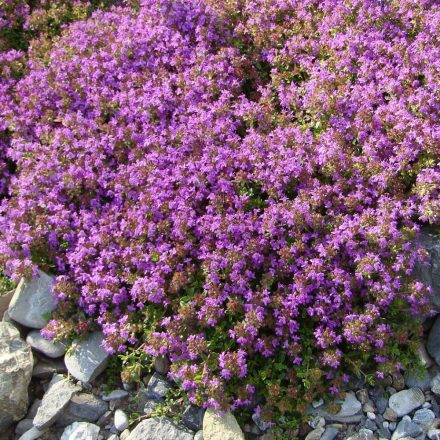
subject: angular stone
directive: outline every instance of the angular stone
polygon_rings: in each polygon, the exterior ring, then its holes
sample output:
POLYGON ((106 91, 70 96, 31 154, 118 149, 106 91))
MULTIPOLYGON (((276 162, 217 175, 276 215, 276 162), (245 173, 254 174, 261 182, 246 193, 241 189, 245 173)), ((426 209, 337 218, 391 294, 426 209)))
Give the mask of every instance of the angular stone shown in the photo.
POLYGON ((158 373, 164 376, 169 372, 170 364, 168 358, 161 356, 159 356, 154 359, 154 370, 158 373))
POLYGON ((108 404, 92 394, 84 393, 79 393, 81 394, 73 395, 70 401, 60 417, 57 421, 56 426, 65 427, 77 421, 90 422, 96 422, 101 416, 105 414, 108 409, 108 404))
POLYGON ((411 437, 415 438, 423 434, 423 429, 417 424, 411 421, 410 417, 405 416, 398 424, 395 430, 392 435, 391 440, 399 440, 405 437, 411 437))
POLYGON ((244 435, 234 416, 229 412, 222 416, 218 414, 212 409, 208 409, 205 413, 203 421, 203 430, 204 440, 244 440, 244 435))
MULTIPOLYGON (((323 434, 326 428, 320 427, 318 428, 317 428, 308 433, 306 437, 305 436, 305 440, 319 440, 323 434)), ((220 440, 220 438, 218 439, 220 440)))
POLYGON ((317 408, 310 407, 306 410, 306 414, 313 415, 322 416, 328 421, 332 422, 349 423, 356 423, 360 422, 362 415, 362 405, 356 397, 355 392, 347 392, 344 399, 335 401, 340 405, 340 409, 338 413, 334 414, 327 410, 327 405, 317 408))
POLYGON ((19 440, 35 440, 42 436, 47 430, 48 429, 42 430, 40 430, 35 427, 32 428, 24 433, 20 438, 19 436, 19 440))
POLYGON ((65 345, 59 342, 53 342, 46 339, 42 337, 39 330, 32 330, 26 338, 26 342, 34 349, 42 353, 50 358, 58 358, 64 355, 66 350, 65 345))
POLYGON ((114 423, 116 429, 121 432, 128 428, 129 426, 129 421, 127 416, 124 411, 120 409, 115 410, 114 423))
POLYGON ((437 395, 440 395, 440 373, 438 374, 436 374, 432 379, 430 383, 430 387, 432 392, 437 395))
POLYGON ((112 391, 108 394, 106 394, 102 396, 102 400, 109 402, 109 401, 122 399, 128 396, 129 394, 127 391, 118 389, 112 391))
POLYGON ((55 308, 55 301, 52 292, 52 287, 54 283, 54 278, 46 273, 39 271, 38 276, 30 280, 22 279, 16 289, 8 309, 8 313, 11 318, 21 324, 27 327, 40 329, 44 327, 48 321, 51 313, 55 308))
POLYGON ((156 373, 154 373, 147 385, 146 392, 146 398, 149 400, 153 400, 160 401, 164 398, 171 386, 169 382, 162 376, 156 373))
POLYGON ((68 404, 71 398, 79 389, 76 385, 67 380, 60 380, 52 385, 44 395, 40 406, 34 419, 34 426, 41 430, 51 426, 59 417, 64 409, 68 404))
POLYGON ((435 415, 433 411, 429 409, 425 408, 416 411, 413 417, 412 421, 422 427, 422 429, 427 430, 431 425, 435 418, 435 415))
POLYGON ((60 439, 61 440, 97 440, 100 430, 99 426, 90 423, 84 422, 76 422, 66 427, 60 439))
POLYGON ((104 349, 101 344, 104 339, 104 335, 100 332, 96 331, 88 335, 86 339, 74 341, 73 351, 65 355, 65 364, 70 374, 78 380, 85 382, 89 382, 95 379, 98 375, 104 371, 108 361, 109 355, 104 349))
POLYGON ((10 291, 3 294, 0 293, 0 316, 3 317, 4 313, 8 310, 9 306, 10 303, 14 293, 14 289, 10 291))
POLYGON ((425 401, 424 393, 418 388, 412 388, 410 389, 401 391, 396 393, 390 397, 389 402, 389 407, 396 413, 398 417, 401 417, 408 414, 412 411, 422 406, 425 401))
POLYGON ((203 428, 203 421, 205 409, 198 407, 194 405, 188 405, 182 415, 182 423, 190 429, 194 431, 197 431, 203 428))
POLYGON ((358 433, 357 433, 353 436, 350 437, 346 440, 375 440, 375 438, 372 430, 366 429, 362 428, 364 429, 360 429, 358 433))
POLYGON ((0 322, 0 429, 4 429, 15 421, 22 419, 26 414, 28 407, 28 387, 31 379, 33 366, 33 356, 30 348, 20 337, 19 331, 12 325, 8 323, 0 322))
POLYGON ((63 374, 67 373, 67 369, 63 358, 59 358, 57 359, 38 359, 38 363, 34 367, 32 373, 32 377, 40 379, 49 379, 55 374, 63 374))
MULTIPOLYGON (((194 433, 185 427, 166 417, 161 417, 157 418, 142 420, 130 434, 126 440, 163 440, 167 439, 180 440, 193 440, 194 436, 194 433)), ((210 440, 205 436, 204 436, 205 440, 210 440)), ((226 437, 222 440, 228 440, 226 437)))
POLYGON ((19 421, 15 428, 15 432, 17 435, 21 435, 33 428, 33 420, 31 419, 23 419, 19 421))
POLYGON ((397 413, 392 409, 391 408, 387 408, 383 414, 384 419, 389 421, 393 422, 397 421, 398 417, 397 413))
POLYGON ((325 430, 321 438, 321 440, 332 440, 338 435, 339 431, 340 430, 332 426, 328 426, 325 430))

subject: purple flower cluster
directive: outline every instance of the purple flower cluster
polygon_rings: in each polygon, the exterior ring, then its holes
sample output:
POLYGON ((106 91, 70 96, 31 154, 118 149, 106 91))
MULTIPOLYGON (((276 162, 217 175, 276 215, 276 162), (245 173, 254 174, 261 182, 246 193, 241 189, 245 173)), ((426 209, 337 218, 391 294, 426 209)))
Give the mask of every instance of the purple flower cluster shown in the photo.
MULTIPOLYGON (((350 352, 374 353, 379 373, 396 365, 386 347, 399 338, 388 315, 396 304, 409 315, 426 311, 426 287, 408 277, 420 256, 413 244, 420 222, 439 223, 440 141, 438 86, 440 80, 439 5, 435 0, 391 0, 383 6, 372 0, 254 0, 222 2, 203 0, 143 0, 138 8, 116 7, 69 26, 45 59, 30 55, 26 74, 14 88, 14 103, 6 113, 14 132, 8 156, 18 166, 10 186, 11 198, 3 202, 0 213, 0 260, 10 276, 30 275, 34 262, 56 271, 60 310, 78 320, 77 307, 104 329, 107 350, 115 352, 141 342, 151 355, 167 355, 173 363, 172 372, 194 402, 218 408, 236 407, 250 403, 257 381, 252 363, 258 358, 268 364, 281 357, 292 372, 291 384, 299 382, 294 369, 300 369, 310 351, 335 393, 345 379, 341 371, 350 369, 350 352)), ((287 394, 294 399, 298 392, 293 385, 287 394)), ((271 396, 279 395, 278 386, 271 385, 271 396)))

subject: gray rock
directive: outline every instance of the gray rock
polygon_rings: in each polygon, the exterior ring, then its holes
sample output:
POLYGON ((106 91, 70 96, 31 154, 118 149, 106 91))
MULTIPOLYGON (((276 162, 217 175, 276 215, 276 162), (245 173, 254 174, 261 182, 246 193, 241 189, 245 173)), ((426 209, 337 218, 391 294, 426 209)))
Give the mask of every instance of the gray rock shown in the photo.
POLYGON ((201 430, 197 432, 196 433, 194 437, 194 440, 204 440, 203 435, 203 430, 201 430))
POLYGON ((142 410, 145 415, 151 415, 155 410, 159 404, 159 401, 147 400, 142 410))
POLYGON ((35 416, 38 410, 38 409, 41 405, 41 399, 35 399, 32 403, 30 407, 26 416, 26 418, 31 419, 33 419, 35 416))
POLYGON ((312 429, 321 428, 325 426, 326 422, 323 416, 316 416, 312 418, 307 422, 308 424, 312 429))
POLYGON ((318 408, 322 406, 323 404, 324 406, 324 401, 321 397, 320 399, 312 402, 312 407, 314 408, 318 408))
POLYGON ((363 429, 360 429, 358 433, 357 433, 353 436, 350 437, 346 440, 375 440, 374 434, 372 430, 361 428, 363 429))
POLYGON ((398 417, 397 413, 392 409, 391 408, 387 408, 383 414, 384 419, 389 421, 393 422, 397 421, 398 417))
POLYGON ((4 317, 3 316, 6 311, 7 313, 8 308, 14 293, 14 289, 10 291, 3 294, 0 293, 0 316, 4 317))
POLYGON ((426 369, 425 371, 418 373, 413 372, 409 371, 405 372, 405 383, 408 388, 419 388, 423 391, 426 391, 430 389, 431 375, 426 369))
POLYGON ((104 335, 100 332, 94 332, 89 334, 86 339, 74 341, 74 346, 72 351, 65 356, 65 364, 70 374, 78 380, 85 382, 89 382, 95 379, 100 373, 104 371, 108 361, 109 355, 101 345, 104 338, 104 335))
POLYGON ((440 395, 440 373, 434 376, 431 381, 430 386, 432 392, 437 395, 440 395))
POLYGON ((122 399, 128 396, 129 394, 127 391, 118 389, 112 391, 108 394, 102 396, 102 400, 109 402, 109 401, 122 399))
POLYGON ((339 431, 340 430, 335 427, 331 426, 327 426, 321 438, 321 440, 334 440, 337 435, 338 435, 339 431))
POLYGON ((364 427, 372 431, 376 431, 377 430, 377 426, 376 424, 373 420, 369 419, 367 419, 364 424, 364 427))
POLYGON ((354 392, 347 392, 344 400, 335 401, 341 405, 339 412, 337 414, 327 411, 327 405, 317 408, 310 407, 306 410, 306 414, 313 415, 322 416, 328 421, 332 422, 349 423, 357 423, 361 420, 362 414, 362 405, 356 397, 354 392))
POLYGON ((38 363, 34 367, 32 373, 32 377, 40 379, 49 379, 55 374, 63 374, 67 373, 67 369, 64 362, 64 358, 57 359, 38 359, 38 363))
POLYGON ((19 437, 19 440, 35 440, 42 436, 47 430, 48 429, 42 430, 37 429, 39 428, 34 427, 32 428, 19 437))
POLYGON ((440 365, 440 315, 439 315, 429 333, 427 344, 427 349, 429 353, 437 364, 440 365))
POLYGON ((159 356, 154 359, 154 364, 153 366, 155 371, 160 374, 164 376, 166 376, 169 371, 170 367, 170 363, 167 357, 159 356))
POLYGON ((53 384, 44 395, 40 406, 34 419, 34 426, 41 430, 50 426, 56 421, 68 404, 71 398, 79 389, 76 385, 67 380, 62 380, 53 384))
POLYGON ((440 440, 440 429, 430 429, 427 434, 429 439, 432 440, 440 440))
POLYGON ((440 239, 436 233, 431 228, 423 228, 418 237, 418 243, 429 253, 429 261, 425 264, 417 263, 414 272, 415 277, 426 285, 432 287, 432 292, 430 296, 430 300, 433 306, 438 310, 440 310, 440 239))
POLYGON ((16 289, 8 309, 8 313, 11 318, 21 324, 27 327, 40 329, 44 327, 48 321, 51 313, 55 308, 55 301, 52 292, 52 287, 54 283, 54 278, 46 273, 39 271, 38 276, 30 280, 22 279, 16 289))
POLYGON ((42 353, 50 358, 57 358, 63 356, 66 350, 65 345, 59 342, 53 342, 46 339, 42 337, 39 330, 32 330, 26 338, 26 342, 34 349, 42 353))
POLYGON ((117 409, 115 412, 114 421, 114 425, 117 430, 121 432, 128 428, 129 426, 129 421, 127 416, 124 411, 120 410, 122 409, 117 409))
POLYGON ((33 420, 31 419, 23 419, 19 421, 15 428, 15 432, 17 435, 21 435, 33 428, 33 420))
POLYGON ((391 437, 391 432, 389 431, 388 426, 386 427, 382 427, 377 430, 377 435, 381 438, 390 439, 391 437))
POLYGON ((320 427, 318 428, 317 428, 308 433, 306 437, 305 436, 305 440, 319 440, 322 436, 326 428, 320 427))
POLYGON ((188 405, 182 415, 182 422, 185 426, 194 431, 201 430, 203 425, 203 419, 205 411, 203 408, 198 407, 194 405, 188 405))
POLYGON ((99 426, 86 422, 74 422, 74 423, 66 427, 60 439, 61 440, 97 440, 100 430, 99 426))
POLYGON ((411 437, 415 438, 423 434, 423 429, 417 424, 412 422, 409 416, 405 416, 398 424, 395 430, 392 435, 391 440, 397 440, 401 439, 405 437, 411 437))
POLYGON ((422 429, 427 430, 431 425, 435 418, 435 415, 433 411, 427 408, 423 408, 416 411, 413 417, 412 421, 422 427, 422 429))
POLYGON ((65 427, 77 421, 92 422, 96 422, 101 416, 105 414, 108 409, 108 404, 92 394, 85 393, 81 393, 76 395, 73 395, 70 401, 60 417, 55 424, 61 427, 65 427))
POLYGON ((0 429, 4 429, 15 421, 22 419, 26 414, 28 407, 28 387, 31 379, 33 366, 33 356, 30 348, 20 337, 19 331, 12 325, 1 321, 0 326, 0 429))
POLYGON ((407 390, 403 390, 392 395, 389 400, 389 407, 400 417, 401 417, 422 406, 425 401, 424 393, 418 388, 412 388, 407 390))
POLYGON ((169 382, 162 376, 156 373, 154 373, 147 385, 146 392, 146 398, 149 400, 153 400, 160 401, 164 398, 171 386, 169 382))
POLYGON ((194 437, 194 433, 183 426, 166 417, 161 417, 159 418, 152 418, 141 421, 130 434, 127 440, 163 440, 167 439, 180 440, 193 440, 194 437))
POLYGON ((227 439, 230 440, 244 440, 244 435, 234 415, 230 412, 223 414, 216 413, 213 409, 210 408, 206 410, 203 422, 203 435, 205 440, 227 439))

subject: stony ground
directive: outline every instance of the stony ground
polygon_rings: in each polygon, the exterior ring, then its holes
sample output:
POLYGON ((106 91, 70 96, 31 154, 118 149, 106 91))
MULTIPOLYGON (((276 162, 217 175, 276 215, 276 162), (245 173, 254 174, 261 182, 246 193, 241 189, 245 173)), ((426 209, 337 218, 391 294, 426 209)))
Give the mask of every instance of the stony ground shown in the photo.
MULTIPOLYGON (((0 297, 0 310, 3 320, 0 324, 0 439, 9 440, 83 440, 237 440, 241 439, 262 440, 274 440, 274 435, 265 423, 256 417, 240 427, 232 414, 221 416, 194 406, 187 406, 176 420, 153 413, 172 385, 167 378, 169 365, 166 359, 156 359, 154 371, 135 386, 122 383, 110 390, 104 373, 108 365, 109 357, 101 346, 103 336, 100 332, 90 333, 86 339, 76 342, 66 355, 64 344, 51 342, 42 338, 39 331, 45 324, 45 317, 55 308, 50 291, 53 278, 41 272, 39 279, 28 282, 22 281, 14 292, 0 297)), ((427 370, 418 375, 408 372, 385 380, 385 386, 377 387, 367 386, 361 381, 349 387, 336 414, 330 411, 322 399, 316 401, 307 409, 308 421, 298 430, 286 435, 286 439, 295 438, 310 440, 372 440, 391 439, 440 440, 440 318, 430 318, 425 323, 425 338, 417 353, 427 370)), ((417 276, 433 287, 433 304, 440 303, 440 239, 431 237, 425 244, 431 255, 431 265, 421 270, 417 276)))

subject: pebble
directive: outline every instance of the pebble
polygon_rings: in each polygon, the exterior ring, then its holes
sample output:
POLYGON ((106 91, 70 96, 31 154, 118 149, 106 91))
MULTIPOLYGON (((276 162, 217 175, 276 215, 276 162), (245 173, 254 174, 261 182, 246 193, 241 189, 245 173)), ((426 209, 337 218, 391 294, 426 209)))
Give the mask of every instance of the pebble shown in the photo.
POLYGON ((324 404, 324 401, 321 397, 319 400, 315 401, 312 402, 312 407, 314 408, 318 408, 324 404))
POLYGON ((367 417, 371 420, 375 420, 376 418, 376 414, 373 412, 367 412, 367 417))
POLYGON ((405 437, 413 437, 413 438, 417 437, 423 433, 423 429, 417 424, 412 422, 410 416, 404 416, 397 426, 390 440, 397 440, 401 439, 405 437))
POLYGON ((427 433, 429 439, 432 440, 440 440, 440 429, 430 429, 427 433))
POLYGON ((340 430, 333 426, 328 426, 325 430, 320 440, 332 440, 338 435, 339 431, 340 430))
POLYGON ((319 427, 321 428, 317 428, 308 433, 306 437, 305 436, 305 440, 319 440, 323 434, 325 430, 323 427, 319 427))
POLYGON ((110 401, 122 399, 128 396, 129 394, 127 391, 118 389, 110 392, 109 394, 105 395, 102 396, 102 400, 111 402, 110 401))
POLYGON ((114 420, 114 424, 117 430, 121 432, 128 428, 129 426, 129 421, 127 416, 124 411, 120 410, 122 409, 118 409, 115 411, 114 420))
POLYGON ((398 416, 394 410, 388 407, 383 414, 383 417, 387 420, 391 422, 393 422, 397 421, 398 416))
POLYGON ((389 406, 397 415, 399 417, 405 416, 414 410, 422 406, 425 401, 425 397, 421 389, 417 388, 412 388, 410 389, 401 391, 397 393, 392 395, 389 400, 389 406))
POLYGON ((416 411, 413 417, 413 422, 419 425, 424 429, 428 429, 431 425, 435 418, 435 416, 434 412, 429 409, 421 409, 416 411))
POLYGON ((309 426, 313 429, 320 428, 324 427, 326 422, 324 418, 324 417, 317 416, 308 421, 309 426))

